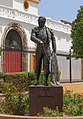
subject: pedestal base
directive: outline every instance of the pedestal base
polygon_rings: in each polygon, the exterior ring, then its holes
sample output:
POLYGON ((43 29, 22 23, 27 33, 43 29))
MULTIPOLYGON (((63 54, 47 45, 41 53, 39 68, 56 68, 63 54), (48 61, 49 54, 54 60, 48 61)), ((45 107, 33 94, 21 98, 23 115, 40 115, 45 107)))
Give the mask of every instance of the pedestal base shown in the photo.
POLYGON ((40 112, 42 111, 43 107, 47 107, 52 109, 56 109, 56 106, 58 106, 59 111, 62 111, 63 101, 63 87, 61 86, 57 86, 53 87, 49 86, 30 86, 29 89, 29 95, 30 99, 29 108, 29 115, 34 116, 35 116, 40 112))

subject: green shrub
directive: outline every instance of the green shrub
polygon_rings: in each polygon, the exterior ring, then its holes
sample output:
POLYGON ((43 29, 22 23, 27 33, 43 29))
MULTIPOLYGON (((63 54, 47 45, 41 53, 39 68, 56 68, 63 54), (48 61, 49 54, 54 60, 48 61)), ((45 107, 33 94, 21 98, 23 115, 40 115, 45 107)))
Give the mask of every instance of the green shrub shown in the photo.
POLYGON ((64 103, 63 110, 65 114, 65 115, 72 116, 83 116, 83 94, 79 94, 77 93, 71 94, 73 93, 69 90, 67 90, 64 94, 64 99, 63 97, 64 103))
POLYGON ((11 83, 5 83, 1 85, 2 89, 2 93, 5 95, 5 99, 1 100, 0 101, 0 113, 8 114, 17 115, 24 115, 29 112, 29 95, 27 93, 20 91, 11 83))
POLYGON ((63 116, 63 113, 61 111, 60 113, 57 107, 54 111, 54 109, 51 109, 47 107, 43 107, 43 111, 37 115, 39 116, 52 117, 63 116))
POLYGON ((29 87, 29 85, 31 85, 34 79, 35 78, 30 78, 31 75, 33 77, 32 73, 33 74, 32 72, 31 74, 27 72, 20 72, 18 73, 8 73, 4 74, 4 79, 6 83, 13 83, 20 92, 21 89, 21 91, 25 89, 27 91, 29 87))
MULTIPOLYGON (((4 74, 0 72, 0 86, 3 82, 4 84, 4 74)), ((0 94, 2 92, 0 87, 0 94)))
POLYGON ((0 113, 10 114, 17 115, 24 115, 29 112, 29 97, 27 93, 26 95, 26 90, 27 92, 30 84, 31 84, 32 80, 31 78, 29 81, 28 74, 27 72, 22 72, 20 73, 10 73, 4 74, 4 78, 5 82, 0 83, 0 88, 1 92, 5 95, 5 100, 0 101, 0 106, 1 104, 0 109, 0 113))
POLYGON ((4 73, 1 73, 0 71, 0 79, 4 78, 4 73))

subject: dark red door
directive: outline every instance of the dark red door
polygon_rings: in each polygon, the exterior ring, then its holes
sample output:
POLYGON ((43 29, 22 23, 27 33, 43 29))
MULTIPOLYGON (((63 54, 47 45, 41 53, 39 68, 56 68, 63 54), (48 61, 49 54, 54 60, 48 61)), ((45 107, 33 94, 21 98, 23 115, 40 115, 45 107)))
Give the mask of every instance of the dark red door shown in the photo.
POLYGON ((22 45, 21 38, 18 32, 12 29, 12 30, 9 31, 6 37, 5 44, 5 48, 3 56, 3 58, 4 68, 3 66, 4 73, 13 72, 21 72, 22 70, 22 45))
POLYGON ((21 72, 22 70, 22 52, 16 51, 4 51, 4 73, 13 72, 21 72))

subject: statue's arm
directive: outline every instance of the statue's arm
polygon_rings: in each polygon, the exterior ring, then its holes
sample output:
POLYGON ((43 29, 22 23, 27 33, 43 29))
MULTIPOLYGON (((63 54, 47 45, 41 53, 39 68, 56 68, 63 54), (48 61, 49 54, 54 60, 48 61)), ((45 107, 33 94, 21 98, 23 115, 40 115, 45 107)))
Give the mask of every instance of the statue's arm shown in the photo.
POLYGON ((36 32, 35 33, 33 29, 31 35, 31 40, 37 44, 39 43, 43 43, 42 42, 38 37, 37 39, 36 32))
POLYGON ((48 28, 51 34, 52 47, 54 53, 55 52, 56 54, 56 40, 54 36, 54 34, 52 30, 53 29, 48 28))
POLYGON ((51 30, 52 38, 52 44, 53 50, 56 54, 56 40, 52 31, 51 30))

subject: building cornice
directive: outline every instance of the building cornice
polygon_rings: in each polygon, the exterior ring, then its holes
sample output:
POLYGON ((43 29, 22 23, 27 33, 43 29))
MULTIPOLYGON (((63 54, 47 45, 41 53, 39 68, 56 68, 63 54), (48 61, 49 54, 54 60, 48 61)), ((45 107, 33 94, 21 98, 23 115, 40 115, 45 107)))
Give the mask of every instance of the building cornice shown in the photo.
MULTIPOLYGON (((3 6, 0 5, 0 17, 6 19, 10 19, 16 21, 20 22, 18 21, 23 22, 27 24, 28 22, 29 24, 37 26, 38 22, 37 23, 38 17, 38 16, 31 14, 25 13, 18 10, 3 6)), ((71 26, 70 25, 66 25, 60 22, 58 22, 54 20, 47 18, 46 26, 52 29, 53 30, 59 31, 62 32, 69 34, 71 33, 71 26)))

